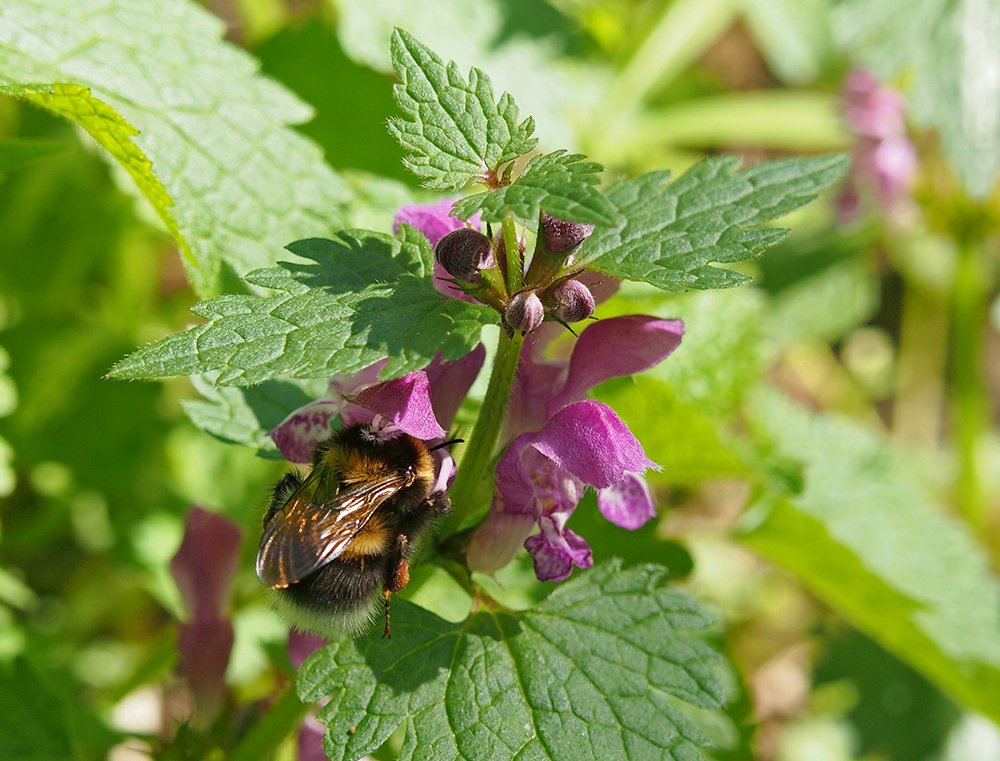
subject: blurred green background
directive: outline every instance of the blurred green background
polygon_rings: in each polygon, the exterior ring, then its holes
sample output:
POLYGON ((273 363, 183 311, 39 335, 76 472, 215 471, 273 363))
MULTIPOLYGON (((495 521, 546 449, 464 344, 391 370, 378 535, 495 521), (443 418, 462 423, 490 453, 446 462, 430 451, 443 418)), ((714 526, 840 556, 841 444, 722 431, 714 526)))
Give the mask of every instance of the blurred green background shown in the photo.
MULTIPOLYGON (((813 0, 517 0, 364 3, 359 0, 216 0, 202 5, 225 23, 225 37, 260 61, 260 69, 314 108, 315 117, 293 128, 316 144, 350 190, 350 222, 388 231, 398 204, 431 198, 416 186, 384 124, 393 111, 387 40, 393 23, 405 26, 444 57, 482 68, 536 120, 544 149, 579 149, 606 166, 610 177, 669 167, 677 175, 704 155, 736 151, 749 162, 782 155, 861 150, 840 92, 850 70, 868 64, 909 95, 906 137, 919 159, 901 208, 888 206, 870 177, 856 175, 859 209, 847 220, 834 192, 782 223, 795 231, 785 242, 745 268, 755 285, 738 291, 669 295, 640 286, 625 288, 598 316, 641 311, 686 319, 685 350, 642 379, 608 382, 597 393, 618 410, 663 469, 656 479, 662 518, 635 535, 604 525, 585 501, 571 525, 593 543, 596 560, 620 554, 629 562, 659 562, 721 613, 717 642, 737 666, 729 723, 718 730, 716 759, 955 761, 1000 759, 999 717, 1000 619, 996 618, 1000 452, 996 417, 1000 386, 995 269, 1000 211, 995 182, 1000 126, 970 160, 947 116, 956 85, 1000 63, 972 42, 960 63, 942 53, 941 68, 959 79, 927 83, 927 59, 951 42, 919 37, 951 5, 933 2, 909 19, 904 3, 813 0), (961 632, 894 619, 909 600, 945 621, 949 602, 984 617, 965 646, 961 632), (931 603, 907 586, 924 582, 908 563, 927 551, 931 603), (810 410, 843 416, 812 418, 775 396, 776 389, 810 410), (979 695, 968 655, 984 669, 979 695)), ((187 379, 125 384, 100 379, 111 364, 136 346, 186 327, 195 298, 177 244, 125 174, 74 124, 16 99, 0 96, 0 663, 10 664, 0 685, 0 715, 31 718, 37 706, 59 706, 37 731, 38 758, 138 758, 230 751, 288 677, 285 625, 274 616, 252 570, 258 522, 281 463, 205 434, 186 418, 179 401, 196 395, 187 379), (233 693, 208 742, 174 734, 183 710, 175 629, 184 607, 168 569, 194 505, 229 516, 248 536, 232 600, 236 642, 227 677, 233 693)), ((412 586, 415 599, 445 615, 465 612, 443 575, 427 568, 412 586)), ((545 594, 520 559, 491 591, 516 607, 545 594)))

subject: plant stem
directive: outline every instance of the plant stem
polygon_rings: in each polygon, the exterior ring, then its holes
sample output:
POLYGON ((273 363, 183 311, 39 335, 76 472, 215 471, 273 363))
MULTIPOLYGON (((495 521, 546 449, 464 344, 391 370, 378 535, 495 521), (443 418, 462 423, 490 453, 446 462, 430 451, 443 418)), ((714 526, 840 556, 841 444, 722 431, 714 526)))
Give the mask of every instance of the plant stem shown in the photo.
POLYGON ((502 231, 506 254, 507 269, 506 276, 507 294, 512 295, 523 287, 523 263, 520 248, 518 244, 514 218, 512 213, 508 212, 502 220, 502 231))
POLYGON ((959 253, 952 305, 953 347, 953 438, 957 447, 958 463, 955 496, 959 509, 974 530, 981 534, 988 529, 987 505, 980 482, 977 459, 981 441, 988 428, 989 401, 985 384, 982 354, 990 278, 987 263, 987 254, 976 241, 962 243, 959 253))
POLYGON ((502 428, 506 408, 524 340, 523 334, 516 332, 512 336, 501 330, 494 364, 483 404, 455 479, 449 491, 454 511, 441 528, 440 537, 445 538, 471 525, 489 507, 478 503, 477 496, 481 485, 486 478, 502 428))
POLYGON ((930 291, 914 280, 904 280, 896 385, 896 398, 893 415, 893 434, 900 443, 926 453, 934 451, 940 444, 945 394, 945 372, 948 349, 948 320, 947 297, 943 294, 930 291))

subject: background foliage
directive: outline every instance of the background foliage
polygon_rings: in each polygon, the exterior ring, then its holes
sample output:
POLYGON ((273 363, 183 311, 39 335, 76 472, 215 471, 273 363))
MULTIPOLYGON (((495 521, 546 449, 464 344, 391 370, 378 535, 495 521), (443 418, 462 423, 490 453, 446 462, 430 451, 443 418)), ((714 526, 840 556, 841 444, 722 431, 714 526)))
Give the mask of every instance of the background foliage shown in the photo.
MULTIPOLYGON (((524 627, 587 588, 612 583, 670 614, 672 602, 643 564, 655 562, 717 614, 708 636, 734 666, 733 675, 675 721, 683 736, 708 736, 717 759, 1000 759, 1000 599, 997 586, 1000 449, 996 421, 999 300, 995 302, 1000 151, 995 45, 998 12, 988 3, 833 2, 829 0, 491 0, 440 0, 429 15, 410 2, 240 0, 151 2, 7 0, 0 8, 0 393, 0 668, 0 758, 124 758, 152 749, 160 757, 292 758, 304 708, 291 691, 285 627, 272 613, 251 569, 254 540, 247 540, 231 603, 235 637, 224 710, 202 724, 177 673, 177 623, 186 614, 168 568, 192 504, 225 514, 255 537, 268 487, 283 469, 262 433, 318 390, 307 382, 269 382, 244 393, 206 379, 139 383, 104 381, 100 376, 132 349, 186 328, 199 298, 257 292, 247 272, 276 263, 289 243, 356 225, 387 232, 399 204, 432 198, 403 167, 404 152, 386 129, 394 107, 388 40, 398 24, 466 71, 475 64, 534 118, 541 150, 570 148, 605 164, 618 206, 652 195, 658 169, 678 175, 705 154, 721 156, 700 168, 725 185, 740 153, 747 160, 857 149, 838 94, 848 70, 864 64, 905 93, 919 166, 904 209, 890 210, 868 191, 854 220, 837 217, 836 193, 778 223, 795 231, 763 257, 717 272, 718 285, 753 279, 740 289, 672 294, 703 261, 684 261, 651 284, 629 284, 598 315, 641 312, 684 319, 689 329, 676 356, 642 377, 605 382, 596 395, 616 408, 663 469, 653 476, 662 515, 635 534, 597 521, 592 503, 580 506, 571 525, 592 542, 596 563, 622 559, 616 582, 603 565, 558 589, 536 582, 524 557, 481 586, 512 610, 525 610, 524 627)), ((467 615, 472 601, 440 568, 422 567, 407 594, 445 639, 461 627, 486 651, 512 622, 467 615)), ((441 685, 428 678, 424 722, 393 732, 406 711, 386 684, 371 700, 387 718, 380 759, 412 751, 412 732, 437 734, 441 685)), ((336 650, 341 672, 307 664, 300 690, 311 699, 358 666, 387 669, 396 653, 365 642, 336 650)), ((787 212, 808 183, 775 194, 758 221, 787 212)), ((683 222, 653 211, 656 233, 683 234, 683 222)), ((620 241, 608 240, 594 266, 614 257, 620 241)), ((479 324, 470 306, 464 339, 472 340, 479 324)), ((546 647, 569 649, 572 630, 546 647)), ((436 347, 412 347, 411 365, 436 347)), ((743 256, 762 241, 740 240, 743 256)), ((462 736, 463 751, 485 747, 462 736)))

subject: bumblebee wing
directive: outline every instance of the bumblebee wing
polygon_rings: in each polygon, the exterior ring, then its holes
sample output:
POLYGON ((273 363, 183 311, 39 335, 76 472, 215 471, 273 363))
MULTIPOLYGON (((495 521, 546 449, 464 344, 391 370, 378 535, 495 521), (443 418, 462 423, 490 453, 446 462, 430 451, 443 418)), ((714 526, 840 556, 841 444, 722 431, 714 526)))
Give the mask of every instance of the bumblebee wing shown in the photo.
POLYGON ((310 476, 268 524, 261 538, 257 559, 257 574, 262 583, 275 588, 285 588, 335 559, 342 554, 380 506, 407 484, 406 478, 400 475, 343 488, 330 500, 318 505, 315 500, 323 476, 310 476))

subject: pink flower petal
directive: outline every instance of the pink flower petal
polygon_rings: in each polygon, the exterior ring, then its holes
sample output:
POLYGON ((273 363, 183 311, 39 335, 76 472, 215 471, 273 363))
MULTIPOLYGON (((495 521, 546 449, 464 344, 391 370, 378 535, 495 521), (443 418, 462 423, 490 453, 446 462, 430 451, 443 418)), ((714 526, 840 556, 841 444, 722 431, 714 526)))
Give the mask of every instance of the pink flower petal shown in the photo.
POLYGON ((616 485, 598 490, 597 497, 598 506, 603 516, 612 523, 630 530, 638 529, 656 514, 652 494, 645 479, 634 473, 627 473, 624 479, 616 485))
POLYGON ((298 408, 268 434, 286 460, 293 463, 302 464, 311 463, 314 448, 331 435, 331 422, 343 406, 343 402, 339 402, 328 399, 321 399, 298 408))
POLYGON ((240 550, 243 538, 243 531, 228 518, 194 507, 188 513, 183 540, 178 551, 171 561, 171 570, 188 609, 189 621, 218 621, 226 616, 231 585, 238 567, 240 550))
POLYGON ((224 677, 230 657, 234 640, 233 626, 229 620, 199 621, 180 625, 178 636, 178 647, 180 654, 180 673, 187 681, 196 699, 199 712, 204 716, 211 716, 220 705, 226 689, 224 677))
POLYGON ((435 417, 430 395, 430 385, 425 371, 418 371, 396 379, 376 384, 363 389, 352 398, 353 403, 384 417, 406 433, 416 438, 426 440, 444 436, 445 432, 435 417))
POLYGON ((311 714, 304 719, 299 731, 297 741, 298 749, 296 761, 327 761, 328 757, 323 746, 323 740, 325 732, 323 725, 311 714))
MULTIPOLYGON (((564 382, 566 367, 560 363, 552 363, 535 360, 528 352, 523 352, 515 377, 506 417, 505 437, 509 438, 526 432, 539 430, 545 424, 547 408, 555 392, 564 382)), ((542 327, 535 331, 535 336, 549 325, 544 322, 542 327)), ((526 346, 531 340, 530 334, 526 339, 526 346)), ((563 326, 557 326, 561 331, 563 326)))
POLYGON ((585 540, 577 534, 564 527, 558 518, 543 515, 539 522, 541 533, 526 538, 524 545, 532 556, 537 578, 543 581, 561 581, 569 576, 574 565, 583 569, 592 567, 592 553, 585 540))
POLYGON ((625 424, 609 406, 595 401, 587 400, 568 405, 560 410, 547 421, 543 429, 531 437, 531 445, 540 452, 580 480, 597 488, 606 488, 621 482, 627 472, 641 472, 656 465, 647 458, 641 445, 625 424))
POLYGON ((311 654, 320 648, 327 644, 327 639, 311 633, 301 631, 293 628, 289 633, 288 646, 288 651, 289 657, 294 667, 298 669, 311 654))
POLYGON ((495 504, 484 522, 479 525, 473 535, 468 547, 466 556, 468 567, 472 570, 487 573, 495 573, 507 565, 521 547, 536 525, 534 517, 530 515, 515 515, 503 513, 501 506, 495 504))
MULTIPOLYGON (((428 240, 433 249, 442 237, 453 230, 466 226, 466 222, 450 215, 454 199, 445 199, 432 204, 412 204, 401 207, 394 217, 393 224, 393 232, 397 233, 401 224, 409 224, 421 232, 428 240)), ((478 214, 474 225, 478 230, 478 214)))
POLYGON ((433 408, 437 419, 443 427, 447 428, 451 425, 460 406, 479 373, 485 360, 485 350, 482 344, 478 344, 473 350, 457 360, 445 362, 438 355, 425 370, 430 386, 430 395, 433 408))
POLYGON ((608 379, 642 372, 656 366, 673 352, 680 344, 684 329, 683 321, 677 320, 666 320, 640 315, 630 315, 599 321, 588 326, 581 334, 573 350, 566 382, 560 393, 550 401, 548 410, 554 411, 567 404, 583 398, 589 389, 608 379))

